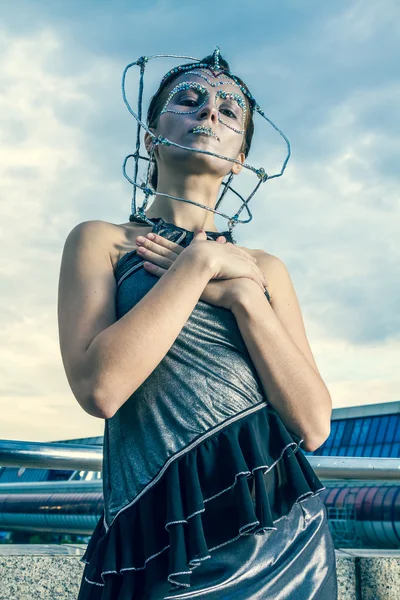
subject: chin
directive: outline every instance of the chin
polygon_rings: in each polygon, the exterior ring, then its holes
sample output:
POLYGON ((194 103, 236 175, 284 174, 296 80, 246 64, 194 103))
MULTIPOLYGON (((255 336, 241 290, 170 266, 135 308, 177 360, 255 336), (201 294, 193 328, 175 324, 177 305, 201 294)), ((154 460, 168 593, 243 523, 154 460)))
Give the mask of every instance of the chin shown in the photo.
POLYGON ((226 161, 206 155, 197 154, 193 153, 189 158, 189 161, 186 156, 184 161, 180 161, 179 167, 182 169, 184 163, 184 172, 188 174, 199 175, 212 175, 218 178, 224 178, 226 174, 230 172, 230 163, 226 167, 226 161))
MULTIPOLYGON (((228 175, 232 167, 232 163, 210 155, 200 153, 192 152, 171 146, 167 147, 162 147, 163 159, 166 168, 171 169, 182 169, 187 175, 192 174, 200 175, 201 174, 212 174, 219 178, 223 178, 228 175)), ((183 140, 173 140, 172 137, 166 138, 182 145, 186 145, 190 148, 212 151, 222 155, 229 156, 228 154, 224 154, 223 150, 219 148, 219 142, 213 138, 209 138, 199 135, 197 139, 194 135, 189 144, 187 139, 183 140)))

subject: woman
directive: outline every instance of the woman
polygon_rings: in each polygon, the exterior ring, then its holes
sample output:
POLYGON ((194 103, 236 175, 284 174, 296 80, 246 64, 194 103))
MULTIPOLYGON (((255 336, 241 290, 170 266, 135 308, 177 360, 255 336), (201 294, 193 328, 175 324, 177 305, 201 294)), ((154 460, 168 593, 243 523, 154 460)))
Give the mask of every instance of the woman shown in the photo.
MULTIPOLYGON (((223 178, 231 171, 238 174, 250 148, 253 127, 251 107, 242 89, 227 75, 214 74, 211 55, 201 62, 210 67, 167 74, 149 105, 148 122, 151 131, 181 145, 208 150, 239 161, 235 162, 162 144, 152 148, 152 137, 146 133, 145 146, 155 159, 152 183, 157 191, 198 203, 176 201, 158 194, 147 212, 119 225, 96 221, 81 223, 68 235, 62 261, 59 291, 60 346, 67 377, 75 397, 87 413, 105 420, 103 459, 104 514, 93 533, 82 561, 86 563, 78 600, 159 600, 168 598, 303 599, 336 599, 337 593, 335 554, 324 505, 317 493, 324 489, 298 446, 315 451, 328 436, 332 403, 308 345, 297 299, 287 270, 279 259, 260 250, 237 247, 229 231, 218 232, 211 212, 197 205, 214 208, 223 178)), ((220 58, 221 67, 230 69, 220 58)))

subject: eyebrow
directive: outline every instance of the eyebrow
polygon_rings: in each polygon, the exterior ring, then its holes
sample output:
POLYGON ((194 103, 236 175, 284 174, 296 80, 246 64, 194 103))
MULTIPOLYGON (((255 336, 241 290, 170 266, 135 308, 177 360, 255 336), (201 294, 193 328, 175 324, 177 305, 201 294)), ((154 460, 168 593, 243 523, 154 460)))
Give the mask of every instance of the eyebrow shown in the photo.
POLYGON ((224 99, 228 99, 233 101, 236 102, 239 107, 244 111, 246 111, 246 103, 244 99, 240 94, 232 92, 228 92, 224 90, 218 90, 216 94, 216 98, 220 97, 224 99))
POLYGON ((208 93, 207 89, 201 84, 197 82, 184 81, 177 84, 170 92, 164 104, 162 111, 164 111, 171 100, 178 92, 185 91, 192 89, 194 89, 203 93, 208 93))
MULTIPOLYGON (((211 86, 210 85, 211 89, 209 89, 203 85, 198 82, 192 81, 182 81, 175 86, 171 91, 168 96, 168 102, 174 95, 185 91, 194 90, 209 94, 212 89, 217 86, 211 86)), ((217 90, 216 94, 216 98, 221 97, 225 99, 233 100, 244 110, 246 110, 246 104, 244 96, 238 93, 226 90, 217 90)), ((221 82, 221 85, 226 85, 226 82, 221 82)))
MULTIPOLYGON (((210 88, 214 88, 223 85, 232 86, 238 89, 241 89, 239 84, 232 79, 227 80, 229 81, 221 81, 214 84, 210 83, 211 74, 208 73, 209 77, 195 68, 193 71, 187 71, 186 73, 182 73, 181 76, 188 75, 193 75, 205 80, 210 88)), ((243 99, 244 102, 245 95, 237 94, 237 96, 243 99)), ((181 83, 189 83, 185 81, 181 83)), ((227 91, 226 91, 226 93, 232 93, 227 91)))

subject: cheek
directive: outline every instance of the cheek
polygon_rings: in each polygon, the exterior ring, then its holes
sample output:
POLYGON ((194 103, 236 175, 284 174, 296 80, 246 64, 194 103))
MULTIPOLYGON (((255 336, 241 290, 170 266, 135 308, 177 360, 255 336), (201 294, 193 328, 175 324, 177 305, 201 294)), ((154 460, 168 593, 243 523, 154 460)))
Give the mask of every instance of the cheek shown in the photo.
POLYGON ((187 127, 188 130, 190 126, 187 124, 188 115, 176 114, 168 112, 164 113, 160 116, 157 131, 158 134, 163 135, 168 138, 168 134, 173 132, 182 131, 187 127))
POLYGON ((226 127, 227 131, 225 138, 226 140, 225 148, 227 149, 226 155, 230 157, 236 158, 236 157, 241 151, 242 146, 244 142, 244 134, 239 134, 233 131, 226 127))

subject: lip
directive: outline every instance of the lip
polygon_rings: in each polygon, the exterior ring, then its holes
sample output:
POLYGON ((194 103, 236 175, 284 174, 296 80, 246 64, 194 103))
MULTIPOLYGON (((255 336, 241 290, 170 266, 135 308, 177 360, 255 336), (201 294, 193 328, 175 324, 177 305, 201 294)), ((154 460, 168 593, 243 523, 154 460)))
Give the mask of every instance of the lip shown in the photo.
POLYGON ((218 141, 220 141, 220 140, 216 133, 209 127, 203 125, 199 125, 194 127, 189 131, 189 133, 196 134, 205 135, 209 137, 212 137, 218 141))

